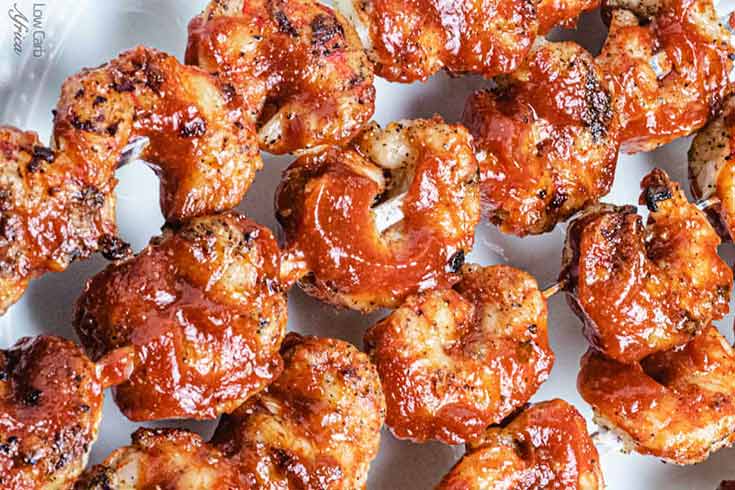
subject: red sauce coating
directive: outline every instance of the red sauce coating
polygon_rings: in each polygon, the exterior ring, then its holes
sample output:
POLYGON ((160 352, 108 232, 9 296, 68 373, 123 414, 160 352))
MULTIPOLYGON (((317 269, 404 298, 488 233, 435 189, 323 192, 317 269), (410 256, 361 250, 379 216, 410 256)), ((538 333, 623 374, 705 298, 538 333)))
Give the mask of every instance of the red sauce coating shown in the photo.
POLYGON ((678 464, 694 464, 705 460, 712 452, 735 442, 735 381, 732 374, 735 369, 735 351, 715 327, 710 327, 684 347, 654 354, 640 363, 629 365, 619 363, 591 350, 582 359, 578 382, 579 393, 593 408, 599 425, 613 430, 621 436, 627 448, 678 464))
POLYGON ((5 490, 36 490, 40 488, 68 488, 84 468, 89 450, 96 437, 102 413, 103 387, 97 375, 95 366, 73 342, 58 337, 40 336, 20 340, 8 350, 0 350, 0 486, 5 490))
POLYGON ((280 281, 280 251, 270 231, 233 212, 190 220, 176 229, 167 229, 136 257, 112 265, 88 281, 84 292, 77 303, 74 326, 90 357, 97 359, 119 348, 132 348, 135 353, 134 369, 128 381, 114 388, 115 401, 126 416, 134 421, 183 417, 205 419, 233 410, 250 396, 262 389, 279 374, 282 363, 277 351, 285 332, 287 312, 285 291, 280 281))
POLYGON ((368 53, 379 75, 391 81, 405 82, 424 81, 443 68, 453 74, 477 73, 489 78, 500 74, 509 73, 517 69, 530 50, 537 36, 546 34, 555 24, 573 25, 580 12, 595 9, 599 4, 599 0, 481 0, 456 1, 424 0, 343 0, 352 3, 353 20, 367 29, 368 53))
POLYGON ((502 231, 521 236, 549 231, 559 222, 594 202, 609 191, 614 177, 619 145, 618 121, 613 112, 614 94, 592 56, 580 46, 570 42, 542 43, 532 53, 520 69, 501 81, 495 90, 477 92, 468 99, 462 120, 474 137, 479 153, 483 210, 502 231))
POLYGON ((560 281, 567 287, 569 304, 584 323, 585 334, 592 345, 608 357, 624 363, 636 362, 650 354, 687 343, 713 321, 722 318, 727 312, 733 278, 732 271, 716 252, 721 240, 701 210, 687 201, 681 189, 662 170, 656 169, 642 180, 641 204, 646 203, 651 210, 646 228, 633 206, 619 207, 600 205, 589 209, 569 226, 560 281))
POLYGON ((702 127, 719 108, 726 94, 730 92, 729 75, 734 65, 730 58, 735 52, 730 42, 730 34, 718 21, 712 0, 662 0, 657 2, 614 2, 612 11, 609 35, 598 60, 617 88, 619 99, 615 109, 621 117, 623 149, 628 152, 649 151, 676 138, 688 135, 702 127), (665 53, 659 63, 666 73, 658 77, 650 62, 656 53, 665 53))
POLYGON ((465 252, 471 249, 474 237, 474 228, 479 219, 477 168, 469 134, 460 125, 449 125, 435 119, 393 123, 383 130, 374 127, 366 131, 344 150, 332 147, 299 158, 285 171, 276 196, 277 216, 285 232, 287 246, 294 255, 302 257, 310 274, 301 280, 301 285, 308 293, 333 304, 369 311, 379 307, 396 307, 407 296, 422 290, 449 286, 458 280, 457 272, 463 263, 465 252), (377 231, 371 207, 386 197, 404 191, 408 193, 402 207, 404 219, 381 234, 377 231))
POLYGON ((238 483, 238 475, 233 464, 216 449, 203 441, 198 435, 182 429, 154 429, 140 428, 132 436, 132 444, 114 451, 103 463, 90 468, 75 482, 74 490, 240 490, 238 483))
POLYGON ((249 400, 234 413, 223 417, 211 441, 238 467, 241 489, 253 489, 354 490, 366 488, 369 465, 378 453, 381 429, 385 416, 385 402, 377 373, 367 356, 348 343, 333 339, 301 336, 291 332, 284 341, 281 352, 285 366, 282 374, 262 392, 249 400))
POLYGON ((218 75, 230 88, 249 119, 258 126, 260 148, 273 153, 285 153, 318 145, 343 143, 354 137, 373 114, 375 93, 372 70, 354 28, 340 15, 327 6, 315 0, 217 0, 211 2, 201 15, 190 22, 186 60, 218 75))
POLYGON ((164 216, 171 221, 228 209, 238 204, 262 164, 253 125, 248 124, 241 109, 233 105, 217 79, 197 68, 182 65, 173 57, 150 48, 138 47, 99 67, 85 70, 65 80, 55 118, 54 138, 59 150, 75 162, 72 173, 112 172, 116 167, 124 145, 136 137, 148 137, 151 143, 141 157, 151 165, 161 179, 161 203, 164 216))
POLYGON ((452 290, 436 290, 409 297, 400 308, 368 330, 365 335, 365 347, 379 371, 388 407, 386 423, 396 437, 419 442, 436 439, 449 444, 457 444, 479 436, 490 425, 499 422, 526 403, 548 377, 554 361, 547 334, 547 305, 534 279, 525 272, 506 266, 488 266, 464 265, 461 280, 452 290))
POLYGON ((31 280, 47 272, 63 271, 73 260, 84 258, 101 249, 113 256, 125 252, 126 246, 115 237, 117 230, 115 222, 113 189, 115 181, 112 168, 79 167, 76 161, 41 144, 36 134, 8 127, 0 127, 0 315, 20 298, 31 280))
POLYGON ((501 426, 490 427, 483 436, 469 444, 465 455, 442 480, 436 490, 603 490, 605 486, 601 471, 598 453, 587 432, 585 419, 573 406, 561 400, 557 399, 532 405, 501 426))

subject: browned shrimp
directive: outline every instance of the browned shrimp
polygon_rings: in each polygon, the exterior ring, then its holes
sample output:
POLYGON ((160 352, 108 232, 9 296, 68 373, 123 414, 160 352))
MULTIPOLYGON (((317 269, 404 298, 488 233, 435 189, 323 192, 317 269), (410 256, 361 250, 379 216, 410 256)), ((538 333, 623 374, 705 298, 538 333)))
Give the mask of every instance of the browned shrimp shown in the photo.
POLYGON ((87 173, 68 157, 42 145, 36 134, 7 127, 0 127, 0 315, 21 298, 31 279, 50 271, 63 271, 74 259, 86 257, 99 250, 112 258, 127 253, 127 246, 116 238, 114 186, 113 167, 87 173))
POLYGON ((187 62, 217 73, 244 106, 245 116, 257 125, 260 148, 276 154, 326 144, 338 144, 350 140, 372 116, 374 109, 373 71, 352 25, 326 5, 314 0, 213 0, 202 13, 190 23, 187 62))
POLYGON ((142 156, 153 165, 161 180, 161 202, 166 219, 175 221, 186 217, 233 207, 239 203, 261 164, 254 126, 245 124, 244 115, 230 104, 227 92, 220 88, 216 79, 196 68, 181 65, 172 57, 154 50, 139 47, 98 68, 85 70, 71 77, 64 83, 56 114, 52 149, 42 146, 34 133, 25 133, 13 128, 0 128, 0 314, 20 298, 31 279, 51 271, 63 271, 73 260, 85 258, 99 250, 112 258, 122 258, 130 251, 117 237, 114 216, 114 172, 126 143, 138 137, 146 137, 151 142, 142 156))
POLYGON ((137 137, 147 137, 151 142, 141 156, 154 167, 161 180, 161 203, 166 220, 173 221, 232 208, 238 204, 262 164, 253 125, 248 123, 244 110, 231 103, 232 94, 216 79, 198 68, 182 65, 173 57, 150 48, 138 47, 97 68, 84 70, 65 81, 55 117, 54 136, 58 151, 74 161, 74 170, 82 175, 114 169, 126 144, 137 137))
POLYGON ((151 490, 155 489, 176 490, 236 490, 241 489, 238 483, 238 475, 233 465, 214 448, 203 442, 199 436, 184 430, 174 429, 139 429, 132 436, 132 444, 114 451, 103 463, 88 469, 76 483, 73 490, 151 490))
POLYGON ((301 336, 292 333, 287 336, 282 348, 285 368, 280 377, 260 394, 250 399, 232 415, 224 416, 212 440, 237 466, 240 473, 241 488, 252 489, 356 490, 365 488, 369 464, 377 454, 381 428, 385 414, 385 403, 377 373, 367 357, 349 344, 338 340, 301 336))
POLYGON ((722 318, 727 312, 733 278, 732 271, 716 252, 720 239, 702 211, 687 201, 678 184, 672 182, 662 170, 656 169, 641 182, 642 194, 639 202, 647 204, 650 210, 648 225, 644 227, 634 207, 597 206, 587 210, 569 226, 560 281, 566 285, 569 304, 584 323, 585 334, 592 345, 608 357, 623 363, 635 362, 652 353, 685 344, 715 320, 722 318))
POLYGON ((440 483, 436 490, 601 490, 605 488, 597 451, 586 429, 585 420, 573 406, 557 399, 532 405, 502 426, 491 427, 477 440, 468 445, 466 454, 440 483))
POLYGON ((735 236, 735 143, 735 97, 730 97, 725 102, 722 114, 708 123, 695 137, 689 151, 689 171, 692 194, 699 200, 716 199, 718 202, 707 209, 707 213, 711 218, 715 227, 722 230, 723 239, 732 240, 735 236))
POLYGON ((600 0, 477 0, 453 2, 429 0, 337 0, 337 4, 355 24, 379 75, 391 81, 410 82, 427 79, 441 69, 457 74, 471 72, 490 77, 515 70, 529 51, 537 35, 546 33, 556 24, 573 25, 580 13, 597 7, 600 0))
POLYGON ((77 304, 74 326, 88 353, 94 360, 120 347, 129 347, 135 350, 135 368, 129 380, 113 389, 115 400, 124 414, 133 421, 183 417, 206 419, 234 410, 250 396, 265 388, 280 372, 282 363, 277 351, 284 336, 287 316, 285 286, 280 279, 280 252, 270 231, 234 213, 226 213, 191 220, 165 231, 137 256, 112 265, 88 281, 84 292, 77 304))
POLYGON ((125 368, 130 359, 123 351, 117 352, 96 365, 89 360, 78 346, 67 340, 49 335, 22 339, 8 350, 0 350, 0 487, 6 490, 68 490, 84 468, 92 444, 96 438, 102 413, 103 388, 119 382, 130 372, 125 368))
POLYGON ((592 56, 579 45, 569 42, 548 43, 539 42, 521 68, 509 76, 502 79, 495 90, 477 92, 468 99, 462 120, 473 135, 479 152, 483 209, 502 231, 518 235, 537 234, 548 231, 561 221, 607 194, 613 181, 619 146, 619 123, 614 111, 614 93, 592 56))
POLYGON ((617 86, 618 99, 615 108, 621 118, 623 147, 626 152, 649 151, 674 139, 692 133, 704 125, 731 90, 729 80, 734 65, 731 58, 735 53, 728 30, 719 22, 712 0, 608 0, 606 6, 611 19, 607 40, 598 59, 603 69, 617 86))
POLYGON ((401 307, 366 332, 365 347, 378 368, 386 396, 387 406, 386 423, 397 437, 420 442, 435 439, 451 444, 461 443, 481 435, 487 426, 499 422, 526 403, 550 373, 554 359, 547 337, 547 305, 534 279, 525 272, 503 265, 485 267, 465 265, 462 270, 462 280, 452 289, 436 290, 409 297, 401 307))
POLYGON ((710 327, 684 347, 654 354, 638 364, 628 365, 611 360, 592 350, 583 357, 578 382, 580 394, 593 407, 596 421, 600 426, 614 431, 623 441, 627 449, 654 456, 676 464, 693 464, 705 460, 712 452, 735 442, 735 352, 716 328, 710 327))
POLYGON ((333 304, 367 312, 380 307, 396 307, 409 295, 422 290, 451 285, 459 279, 457 273, 473 243, 475 226, 479 220, 478 169, 469 134, 460 125, 449 125, 436 118, 432 120, 400 121, 382 129, 374 125, 359 136, 349 147, 342 149, 334 147, 298 159, 285 172, 276 197, 277 216, 284 229, 288 248, 294 256, 301 257, 310 273, 299 282, 307 293, 333 304), (381 232, 371 207, 406 192, 402 206, 403 220, 381 232))

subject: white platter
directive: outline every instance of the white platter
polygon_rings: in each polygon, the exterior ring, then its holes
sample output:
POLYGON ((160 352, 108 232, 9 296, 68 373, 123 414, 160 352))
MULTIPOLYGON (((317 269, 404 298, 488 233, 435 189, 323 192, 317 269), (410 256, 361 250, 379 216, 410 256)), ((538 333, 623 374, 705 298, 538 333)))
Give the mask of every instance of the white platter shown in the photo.
MULTIPOLYGON (((203 8, 207 0, 122 0, 114 1, 70 0, 36 1, 40 20, 23 42, 23 53, 17 56, 13 48, 13 29, 7 11, 15 6, 32 18, 35 4, 30 0, 0 0, 0 123, 38 131, 47 141, 51 128, 51 114, 63 79, 85 66, 97 66, 136 44, 145 44, 183 57, 188 20, 203 8), (33 57, 33 31, 43 32, 43 55, 33 57)), ((0 321, 0 348, 5 348, 22 336, 52 333, 74 339, 71 323, 72 307, 86 279, 106 266, 101 257, 76 264, 64 273, 50 274, 33 282, 27 293, 0 321)), ((665 464, 653 458, 607 451, 600 456, 609 490, 714 490, 721 479, 735 478, 735 449, 720 450, 704 464, 683 468, 665 464)), ((368 488, 376 490, 417 490, 433 488, 461 453, 461 449, 437 444, 416 445, 397 441, 385 430, 380 455, 372 466, 368 488)), ((440 74, 425 84, 397 85, 377 80, 376 120, 381 123, 403 118, 426 117, 438 112, 451 122, 459 119, 467 94, 488 83, 473 77, 452 79, 440 74)), ((564 232, 563 226, 544 236, 521 239, 505 236, 486 223, 477 228, 475 249, 468 259, 483 264, 504 262, 530 271, 543 286, 552 283, 557 275, 564 232)), ((574 404, 589 420, 590 410, 577 393, 576 381, 579 359, 587 347, 578 321, 559 294, 550 301, 549 332, 557 360, 549 381, 541 388, 534 401, 560 397, 574 404)), ((136 251, 142 248, 164 223, 158 207, 158 181, 148 169, 137 163, 118 172, 118 220, 121 236, 130 242, 136 251)), ((363 316, 326 307, 295 289, 290 293, 289 326, 291 330, 349 340, 360 347, 363 330, 382 315, 363 316)), ((640 178, 657 165, 686 186, 686 152, 690 142, 681 140, 650 154, 620 156, 614 188, 606 200, 616 203, 636 204, 640 178)), ((282 171, 293 158, 265 156, 265 165, 238 210, 275 230, 276 226, 272 205, 274 191, 282 171)), ((123 418, 108 395, 99 441, 94 445, 91 462, 97 463, 116 447, 126 444, 137 425, 123 418)), ((577 32, 557 33, 556 37, 574 38, 595 52, 606 34, 598 13, 585 15, 577 32)), ((158 426, 186 426, 208 436, 215 424, 174 421, 152 424, 158 426)), ((717 325, 732 340, 733 321, 732 314, 717 325)), ((730 265, 735 257, 735 247, 725 244, 720 251, 730 265)), ((723 12, 735 8, 735 1, 729 0, 718 7, 723 12)))

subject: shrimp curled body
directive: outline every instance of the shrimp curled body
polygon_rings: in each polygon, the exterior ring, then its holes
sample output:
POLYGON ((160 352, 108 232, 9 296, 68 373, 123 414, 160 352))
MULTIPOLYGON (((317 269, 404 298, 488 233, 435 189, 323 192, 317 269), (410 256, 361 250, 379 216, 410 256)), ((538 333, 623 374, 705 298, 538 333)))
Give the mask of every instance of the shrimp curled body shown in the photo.
POLYGON ((377 366, 386 396, 388 409, 386 423, 397 437, 419 442, 435 439, 451 444, 465 442, 480 435, 489 425, 499 422, 526 403, 550 373, 554 358, 547 338, 547 305, 534 279, 522 271, 506 266, 484 267, 466 264, 462 270, 462 280, 451 289, 430 291, 409 297, 400 308, 367 331, 365 337, 366 350, 377 366))

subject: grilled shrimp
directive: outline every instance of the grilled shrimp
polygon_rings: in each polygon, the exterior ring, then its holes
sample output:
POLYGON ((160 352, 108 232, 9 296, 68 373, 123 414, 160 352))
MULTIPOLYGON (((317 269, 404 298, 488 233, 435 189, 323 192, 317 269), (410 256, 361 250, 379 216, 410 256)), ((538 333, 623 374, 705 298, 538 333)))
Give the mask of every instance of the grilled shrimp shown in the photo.
POLYGON ((579 45, 569 42, 547 43, 539 43, 519 70, 501 80, 494 90, 477 92, 468 99, 462 120, 474 137, 480 159, 482 209, 502 231, 518 235, 537 234, 548 231, 574 213, 595 202, 609 191, 614 177, 619 145, 619 123, 614 111, 614 94, 592 56, 579 45))
POLYGON ((355 24, 379 75, 391 81, 408 82, 427 79, 443 68, 453 74, 478 73, 488 78, 515 70, 529 52, 538 34, 544 35, 556 24, 572 25, 581 12, 597 8, 599 0, 477 0, 458 2, 442 2, 435 0, 337 0, 337 4, 355 24))
POLYGON ((423 290, 451 285, 459 279, 457 273, 473 243, 475 226, 479 220, 478 169, 470 136, 462 126, 447 124, 436 118, 392 123, 382 130, 373 124, 345 149, 333 147, 301 157, 286 170, 276 196, 277 217, 285 232, 287 245, 293 257, 301 257, 309 273, 299 281, 306 292, 329 303, 368 312, 380 307, 396 307, 409 295, 423 290), (403 220, 384 231, 378 230, 372 207, 406 192, 402 206, 403 220))
POLYGON ((338 340, 302 336, 292 333, 286 337, 282 349, 285 367, 280 377, 260 394, 250 399, 233 414, 224 416, 213 438, 213 443, 237 465, 241 480, 241 488, 252 489, 356 490, 365 488, 369 464, 377 454, 381 428, 385 415, 385 402, 376 370, 367 357, 349 344, 338 340))
POLYGON ((92 444, 96 438, 102 413, 103 391, 105 387, 120 382, 129 372, 130 357, 123 351, 116 352, 96 365, 89 360, 78 346, 68 340, 51 336, 21 339, 9 350, 0 350, 0 487, 6 490, 68 490, 84 468, 92 444))
POLYGON ((200 16, 193 19, 189 27, 189 41, 186 60, 218 75, 243 105, 247 116, 258 128, 258 139, 261 149, 274 153, 284 153, 320 145, 344 143, 353 137, 372 116, 374 109, 373 71, 354 28, 337 12, 315 0, 213 0, 200 16))
POLYGON ((261 164, 254 126, 246 124, 239 109, 234 109, 216 79, 196 68, 183 66, 172 57, 155 50, 139 47, 98 68, 84 70, 65 81, 54 120, 54 143, 51 148, 41 145, 36 134, 6 127, 0 129, 0 314, 18 300, 32 279, 50 271, 63 271, 73 260, 84 258, 101 249, 110 258, 122 258, 130 249, 116 237, 114 188, 116 183, 114 172, 126 144, 137 137, 147 137, 150 143, 141 156, 153 165, 161 180, 161 202, 165 217, 171 221, 233 207, 239 203, 261 164))
POLYGON ((650 455, 681 465, 698 463, 706 459, 712 452, 735 442, 735 382, 732 375, 735 369, 735 352, 715 327, 710 327, 684 347, 654 354, 635 364, 626 365, 607 358, 592 349, 582 359, 578 383, 580 394, 593 407, 596 422, 602 427, 611 430, 621 438, 627 449, 650 455))
POLYGON ((587 210, 569 226, 560 281, 566 285, 568 303, 584 323, 585 334, 592 345, 606 356, 623 363, 633 363, 653 353, 685 344, 715 320, 722 318, 727 312, 733 278, 732 271, 716 252, 720 239, 702 211, 687 201, 678 184, 672 182, 662 170, 656 169, 642 180, 641 204, 645 203, 650 210, 648 225, 644 228, 634 206, 599 205, 587 210))
POLYGON ((585 420, 573 406, 561 400, 557 399, 532 405, 501 426, 490 427, 481 437, 468 445, 466 454, 445 477, 437 488, 437 490, 592 490, 604 490, 604 484, 597 451, 586 429, 585 420))
POLYGON ((615 109, 621 116, 623 150, 628 152, 649 151, 682 136, 688 135, 702 127, 718 108, 730 90, 729 78, 734 66, 731 57, 735 56, 735 49, 731 43, 729 31, 719 22, 712 0, 655 0, 643 2, 636 0, 609 0, 606 5, 611 21, 607 40, 597 61, 615 84, 619 95, 615 109))
POLYGON ((436 439, 449 444, 457 444, 479 436, 490 425, 499 422, 526 403, 550 373, 554 358, 547 338, 547 305, 534 279, 525 272, 503 265, 484 267, 466 264, 462 270, 462 280, 451 289, 429 291, 408 298, 402 306, 365 333, 365 348, 378 368, 387 402, 387 425, 397 437, 419 442, 436 439))
POLYGON ((280 277, 280 251, 270 231, 232 212, 191 220, 167 229, 137 256, 112 265, 89 280, 76 306, 74 326, 88 354, 95 360, 118 347, 129 347, 135 351, 135 368, 129 380, 113 389, 115 400, 124 414, 133 421, 184 417, 201 419, 216 418, 220 413, 232 411, 253 394, 261 390, 279 375, 282 364, 278 350, 284 335, 287 318, 285 286, 280 277))
POLYGON ((692 194, 699 200, 704 200, 716 198, 719 202, 707 209, 715 227, 722 231, 723 239, 732 240, 735 236, 735 146, 732 142, 735 138, 735 97, 730 97, 725 102, 722 114, 708 123, 696 136, 693 140, 689 152, 689 171, 692 194))
POLYGON ((155 489, 178 490, 239 490, 238 479, 234 466, 214 448, 203 442, 199 436, 184 430, 174 429, 139 429, 132 436, 132 444, 115 451, 101 464, 88 469, 76 483, 73 490, 144 490, 155 489))

